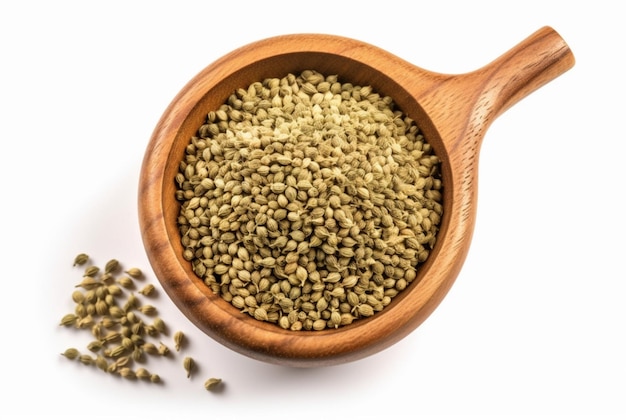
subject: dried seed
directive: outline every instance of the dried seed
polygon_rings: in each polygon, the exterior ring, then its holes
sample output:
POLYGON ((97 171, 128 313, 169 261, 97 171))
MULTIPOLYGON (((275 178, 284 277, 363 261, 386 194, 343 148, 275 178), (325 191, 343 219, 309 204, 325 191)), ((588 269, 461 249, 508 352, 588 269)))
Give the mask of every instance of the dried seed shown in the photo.
POLYGON ((149 371, 146 369, 142 367, 139 367, 135 372, 135 376, 139 379, 150 379, 151 375, 149 371))
POLYGON ((145 296, 150 296, 154 294, 155 289, 154 285, 150 284, 146 284, 139 292, 139 293, 145 296))
POLYGON ((73 265, 75 266, 84 264, 89 260, 89 256, 88 255, 84 253, 80 253, 75 257, 73 265))
POLYGON ((79 290, 75 290, 72 294, 72 299, 75 303, 79 303, 79 304, 85 301, 85 297, 83 293, 79 290))
POLYGON ((94 340, 87 345, 87 349, 93 352, 97 352, 101 350, 104 344, 104 342, 100 340, 94 340))
POLYGON ((195 363, 193 358, 189 357, 185 357, 183 361, 183 365, 185 370, 187 373, 187 378, 190 378, 193 371, 195 367, 195 363))
POLYGON ((211 391, 215 390, 222 383, 222 379, 216 378, 209 378, 209 379, 205 381, 204 386, 206 390, 211 391))
POLYGON ((127 274, 131 277, 137 279, 141 278, 143 275, 143 273, 141 269, 135 267, 131 268, 130 268, 124 272, 127 274))
POLYGON ((134 288, 134 284, 133 280, 130 277, 124 276, 119 278, 118 277, 117 281, 121 286, 127 289, 132 289, 134 288))
POLYGON ((163 343, 161 341, 160 344, 158 348, 158 354, 162 355, 163 356, 167 356, 170 352, 169 348, 163 343))
POLYGON ((80 352, 75 348, 68 348, 62 353, 61 354, 67 358, 71 360, 73 360, 79 357, 80 356, 80 352))
POLYGON ((164 334, 166 333, 166 325, 164 321, 161 318, 157 317, 153 319, 153 324, 152 324, 157 331, 164 334))
POLYGON ((146 342, 141 345, 142 350, 146 353, 153 355, 161 354, 160 353, 159 348, 157 348, 157 346, 150 342, 146 342))
POLYGON ((95 266, 90 266, 86 268, 83 275, 86 277, 93 277, 97 275, 100 270, 99 267, 95 266))
POLYGON ((183 345, 185 338, 185 334, 181 331, 176 331, 173 337, 175 348, 176 351, 180 351, 183 345))
POLYGON ((157 308, 152 305, 147 304, 139 307, 138 310, 142 313, 149 316, 154 315, 157 313, 157 308))
POLYGON ((82 364, 87 365, 92 365, 95 363, 95 359, 91 356, 87 354, 83 354, 79 356, 78 359, 82 364))
POLYGON ((76 287, 82 287, 83 289, 90 290, 95 288, 103 284, 92 277, 86 275, 80 283, 75 286, 76 287))
POLYGON ((99 353, 96 357, 95 362, 96 367, 105 372, 107 372, 108 368, 108 364, 107 360, 101 355, 99 353))
POLYGON ((121 356, 127 352, 129 350, 123 345, 119 345, 114 347, 113 347, 108 354, 110 358, 117 358, 121 356))
POLYGON ((60 325, 65 326, 75 326, 80 318, 77 315, 73 314, 65 314, 67 315, 63 316, 60 322, 60 325))
POLYGON ((104 273, 106 274, 115 272, 119 267, 119 261, 115 259, 110 259, 105 265, 104 273))
POLYGON ((134 371, 130 368, 128 367, 124 367, 120 369, 119 370, 119 374, 124 378, 129 379, 131 380, 136 379, 136 375, 134 371))

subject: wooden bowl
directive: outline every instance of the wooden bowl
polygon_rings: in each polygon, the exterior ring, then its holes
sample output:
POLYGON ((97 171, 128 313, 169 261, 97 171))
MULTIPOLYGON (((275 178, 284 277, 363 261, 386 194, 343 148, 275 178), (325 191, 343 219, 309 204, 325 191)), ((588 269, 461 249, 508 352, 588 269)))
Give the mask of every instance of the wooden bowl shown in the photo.
POLYGON ((485 131, 497 116, 527 95, 572 67, 575 59, 563 39, 552 28, 544 27, 483 68, 463 75, 446 75, 426 71, 374 46, 355 40, 331 35, 309 34, 286 35, 259 41, 235 50, 208 66, 189 82, 173 100, 156 126, 146 151, 141 171, 138 202, 141 232, 147 255, 155 273, 170 298, 197 327, 222 344, 240 353, 265 362, 298 367, 324 366, 353 361, 376 353, 399 341, 421 324, 441 302, 459 273, 469 248, 474 226, 477 195, 478 155, 485 131), (372 317, 355 321, 352 325, 320 331, 290 331, 244 314, 211 291, 192 271, 191 264, 182 258, 183 251, 177 220, 180 207, 175 198, 175 177, 189 140, 204 121, 208 111, 217 109, 233 91, 269 77, 282 77, 289 73, 298 73, 306 69, 316 70, 326 75, 335 74, 355 84, 370 85, 381 94, 391 96, 402 111, 417 121, 426 138, 442 161, 442 180, 444 188, 444 212, 436 245, 428 259, 419 269, 418 277, 383 310, 372 317))

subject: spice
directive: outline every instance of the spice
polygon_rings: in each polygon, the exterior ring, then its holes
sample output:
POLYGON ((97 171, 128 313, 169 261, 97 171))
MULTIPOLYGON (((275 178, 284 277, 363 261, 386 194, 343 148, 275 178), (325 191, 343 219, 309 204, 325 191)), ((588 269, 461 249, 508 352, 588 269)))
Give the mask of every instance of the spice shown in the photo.
POLYGON ((195 367, 195 362, 193 358, 189 357, 185 357, 183 361, 183 366, 185 370, 187 373, 187 377, 190 378, 191 376, 192 371, 195 367))
POLYGON ((139 293, 145 296, 150 296, 154 293, 155 289, 154 285, 150 284, 146 284, 139 292, 139 293))
POLYGON ((338 76, 325 76, 310 69, 298 75, 267 79, 235 91, 222 106, 210 113, 189 143, 174 180, 177 187, 175 194, 181 205, 177 220, 183 247, 183 256, 212 291, 252 317, 293 330, 317 330, 340 327, 382 311, 416 277, 415 272, 427 258, 435 244, 443 211, 440 161, 414 121, 397 109, 393 99, 379 94, 370 87, 340 81, 338 76))
POLYGON ((184 333, 181 331, 176 331, 173 338, 174 339, 175 349, 176 351, 180 351, 180 350, 182 347, 184 339, 184 333))
POLYGON ((104 271, 107 274, 114 272, 118 269, 119 265, 119 261, 115 259, 111 259, 106 263, 104 271))
MULTIPOLYGON (((165 322, 160 318, 154 318, 153 324, 147 324, 144 316, 151 316, 157 313, 156 307, 150 304, 141 302, 136 295, 114 284, 116 282, 126 289, 133 289, 135 280, 144 276, 140 268, 131 268, 118 277, 115 273, 120 269, 121 265, 117 259, 109 259, 103 270, 93 264, 84 270, 80 283, 75 285, 76 289, 71 294, 72 300, 76 305, 74 313, 68 313, 61 318, 60 325, 91 330, 92 339, 85 346, 92 354, 81 354, 77 348, 71 347, 60 353, 69 360, 75 360, 84 365, 94 367, 104 372, 115 374, 128 379, 147 379, 154 383, 161 382, 160 376, 149 372, 145 367, 133 368, 134 363, 146 363, 149 356, 165 356, 169 354, 169 348, 162 341, 157 344, 149 341, 149 336, 166 333, 165 322)), ((139 293, 145 297, 154 295, 154 285, 145 285, 139 293)), ((187 358, 182 362, 190 376, 195 364, 193 359, 187 358)), ((75 259, 75 266, 87 263, 89 257, 80 253, 75 259)), ((183 338, 182 331, 174 336, 176 348, 180 350, 183 338)))
POLYGON ((134 267, 125 271, 128 275, 136 279, 139 279, 143 274, 141 269, 134 267))
POLYGON ((211 391, 215 390, 222 382, 223 381, 219 378, 209 378, 209 379, 205 381, 204 386, 206 390, 211 391))
POLYGON ((85 264, 89 259, 89 257, 88 255, 84 253, 81 253, 77 255, 74 260, 74 266, 81 265, 85 264))
POLYGON ((61 354, 67 358, 72 360, 78 358, 80 355, 79 351, 77 349, 73 348, 68 348, 61 354))

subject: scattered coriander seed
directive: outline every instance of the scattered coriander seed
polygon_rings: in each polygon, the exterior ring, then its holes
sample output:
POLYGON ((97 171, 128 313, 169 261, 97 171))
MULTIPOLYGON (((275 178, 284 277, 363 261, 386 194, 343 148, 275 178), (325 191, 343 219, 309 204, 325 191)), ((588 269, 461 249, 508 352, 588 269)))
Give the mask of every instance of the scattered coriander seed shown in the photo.
POLYGON ((89 257, 88 255, 84 253, 81 253, 77 255, 74 260, 74 266, 80 265, 84 265, 89 259, 89 257))
POLYGON ((87 349, 93 352, 98 352, 103 347, 104 343, 104 342, 99 340, 94 340, 87 345, 87 349))
POLYGON ((151 354, 153 355, 160 354, 159 349, 156 345, 150 342, 146 342, 141 345, 141 347, 145 353, 151 354))
POLYGON ((156 330, 160 333, 165 334, 166 332, 166 325, 164 321, 159 317, 155 317, 153 321, 153 324, 152 324, 156 330))
POLYGON ((85 365, 91 365, 95 363, 95 361, 93 357, 87 354, 81 354, 78 358, 81 363, 85 365))
POLYGON ((108 363, 107 361, 102 355, 98 354, 96 357, 95 363, 96 367, 105 372, 107 372, 108 367, 108 363))
POLYGON ((115 272, 118 269, 119 265, 119 261, 115 259, 110 259, 106 264, 104 269, 104 273, 106 274, 115 272))
POLYGON ((190 378, 191 376, 192 371, 195 367, 195 363, 193 358, 191 357, 185 357, 183 360, 183 366, 185 370, 187 373, 187 378, 190 378))
POLYGON ((167 356, 170 352, 169 347, 168 347, 163 343, 161 341, 158 347, 158 353, 163 356, 167 356))
POLYGON ((129 268, 129 269, 124 272, 135 279, 141 278, 143 274, 141 269, 134 267, 133 268, 129 268))
POLYGON ((131 380, 136 379, 136 375, 134 371, 130 368, 128 367, 124 367, 119 370, 120 377, 121 376, 125 378, 131 380))
POLYGON ((121 356, 126 353, 127 353, 128 349, 127 347, 121 344, 112 348, 109 353, 109 357, 113 358, 117 358, 121 356))
POLYGON ((175 346, 175 350, 178 351, 182 348, 185 337, 183 332, 181 331, 176 331, 173 337, 174 342, 175 346))
POLYGON ((151 375, 149 371, 146 369, 142 367, 139 367, 135 372, 135 376, 140 379, 150 379, 151 375))
POLYGON ((108 373, 115 373, 118 371, 118 367, 117 362, 113 362, 109 364, 106 371, 108 373))
POLYGON ((136 296, 132 293, 130 293, 125 304, 124 303, 123 310, 127 312, 133 309, 135 309, 139 307, 139 302, 136 296))
POLYGON ((121 286, 127 289, 132 289, 134 288, 134 284, 133 280, 130 277, 124 276, 119 278, 118 277, 117 281, 121 286))
POLYGON ((155 315, 157 312, 157 310, 155 306, 148 304, 144 304, 146 305, 139 306, 138 309, 140 312, 146 315, 150 315, 148 316, 155 315))
POLYGON ((146 284, 139 292, 139 293, 145 296, 150 296, 154 294, 155 289, 154 285, 150 284, 146 284))
POLYGON ((79 318, 76 314, 65 314, 67 315, 63 316, 60 322, 60 325, 65 326, 75 326, 79 318))
POLYGON ((79 290, 75 290, 72 294, 72 299, 74 302, 79 304, 84 302, 85 298, 84 294, 79 290))
POLYGON ((101 282, 98 281, 92 277, 88 276, 85 276, 81 282, 74 287, 82 287, 83 289, 90 290, 95 288, 101 285, 101 282))
POLYGON ((113 296, 120 296, 122 293, 122 289, 118 286, 114 284, 107 286, 108 293, 113 296))
POLYGON ((122 337, 119 331, 111 331, 106 334, 102 339, 103 342, 107 343, 116 342, 120 341, 122 337))
MULTIPOLYGON (((81 328, 90 328, 94 340, 90 341, 85 347, 94 354, 81 354, 78 349, 71 347, 60 354, 71 360, 76 360, 85 365, 94 366, 101 371, 119 375, 127 379, 146 379, 153 383, 162 382, 159 375, 151 373, 144 367, 134 368, 134 364, 147 362, 146 357, 159 355, 164 357, 170 353, 169 348, 161 341, 158 346, 149 341, 149 336, 155 336, 159 334, 166 334, 166 323, 159 317, 154 318, 152 324, 147 324, 142 316, 154 316, 157 312, 156 306, 142 305, 134 294, 126 289, 134 289, 134 278, 144 276, 140 269, 134 268, 126 271, 127 276, 122 276, 116 279, 112 273, 119 269, 120 264, 118 260, 113 259, 108 261, 102 274, 96 265, 85 268, 81 282, 74 286, 82 289, 72 291, 72 300, 76 304, 75 313, 67 314, 61 318, 60 325, 81 328), (112 282, 116 280, 120 287, 112 282)), ((184 357, 183 364, 189 378, 195 368, 195 361, 190 357, 184 357)), ((184 336, 182 332, 176 332, 174 339, 176 350, 180 351, 184 336)), ((154 293, 154 285, 148 284, 138 292, 146 297, 154 293)), ((75 258, 75 266, 84 264, 89 260, 85 253, 75 258)))
POLYGON ((95 266, 92 265, 92 266, 87 267, 84 272, 84 276, 87 277, 92 277, 96 276, 99 272, 100 271, 99 267, 95 266))
POLYGON ((222 382, 222 379, 218 378, 210 378, 205 381, 204 386, 206 390, 211 391, 215 390, 222 382))
POLYGON ((73 360, 79 357, 80 356, 80 352, 75 348, 68 348, 62 353, 61 354, 67 358, 71 360, 73 360))

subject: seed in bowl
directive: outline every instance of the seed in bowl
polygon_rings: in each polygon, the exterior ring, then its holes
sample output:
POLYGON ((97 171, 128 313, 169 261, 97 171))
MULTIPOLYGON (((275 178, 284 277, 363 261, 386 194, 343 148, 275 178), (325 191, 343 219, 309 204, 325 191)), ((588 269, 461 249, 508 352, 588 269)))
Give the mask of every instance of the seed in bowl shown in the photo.
POLYGON ((175 180, 177 184, 176 197, 181 204, 178 221, 185 258, 212 291, 251 317, 292 330, 320 330, 339 327, 380 312, 416 278, 418 268, 428 257, 435 243, 443 210, 440 161, 414 121, 397 109, 392 98, 378 94, 372 88, 339 81, 337 76, 325 76, 313 70, 305 70, 298 76, 289 74, 282 78, 269 78, 236 91, 216 110, 209 112, 205 121, 190 140, 175 180))

